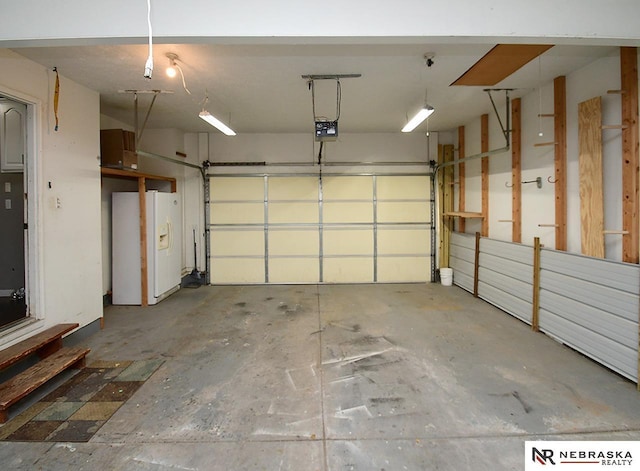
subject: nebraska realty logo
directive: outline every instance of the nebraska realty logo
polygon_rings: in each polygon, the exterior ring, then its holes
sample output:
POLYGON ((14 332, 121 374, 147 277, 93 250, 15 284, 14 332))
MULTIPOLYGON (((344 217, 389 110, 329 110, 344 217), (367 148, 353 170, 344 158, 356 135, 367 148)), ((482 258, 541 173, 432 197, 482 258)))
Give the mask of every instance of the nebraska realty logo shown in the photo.
POLYGON ((622 441, 526 441, 525 446, 525 471, 548 469, 587 469, 592 470, 605 468, 610 469, 640 470, 640 442, 622 441))

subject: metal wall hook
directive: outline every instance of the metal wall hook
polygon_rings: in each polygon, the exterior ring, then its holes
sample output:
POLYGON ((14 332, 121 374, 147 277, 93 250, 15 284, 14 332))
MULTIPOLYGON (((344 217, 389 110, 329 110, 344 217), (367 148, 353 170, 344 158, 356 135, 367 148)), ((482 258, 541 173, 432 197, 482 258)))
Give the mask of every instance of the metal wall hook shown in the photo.
MULTIPOLYGON (((522 181, 521 184, 526 184, 535 183, 537 184, 537 188, 542 188, 542 178, 540 177, 538 177, 534 180, 526 181, 522 181)), ((505 182, 505 187, 510 188, 511 188, 515 185, 512 184, 509 184, 509 182, 505 182)))
POLYGON ((553 184, 557 183, 558 181, 558 179, 553 180, 552 182, 551 177, 550 175, 547 179, 548 183, 553 184))
POLYGON ((540 177, 538 177, 534 180, 520 182, 523 184, 535 183, 537 184, 537 188, 542 188, 542 178, 540 177))

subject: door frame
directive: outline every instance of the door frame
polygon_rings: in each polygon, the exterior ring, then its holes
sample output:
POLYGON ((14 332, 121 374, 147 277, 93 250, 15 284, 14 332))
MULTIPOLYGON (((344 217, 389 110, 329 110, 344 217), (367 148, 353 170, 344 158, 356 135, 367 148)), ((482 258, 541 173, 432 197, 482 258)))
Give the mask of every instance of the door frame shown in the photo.
POLYGON ((42 165, 40 157, 42 150, 42 116, 43 104, 41 100, 35 97, 0 85, 0 96, 25 104, 27 108, 25 131, 27 139, 26 148, 27 155, 24 166, 23 174, 26 197, 24 203, 25 218, 26 222, 24 255, 25 259, 25 294, 27 302, 27 315, 24 321, 3 331, 0 337, 0 345, 7 344, 31 331, 40 328, 39 320, 44 319, 44 293, 42 268, 43 252, 43 226, 40 222, 43 220, 41 190, 42 186, 42 165))

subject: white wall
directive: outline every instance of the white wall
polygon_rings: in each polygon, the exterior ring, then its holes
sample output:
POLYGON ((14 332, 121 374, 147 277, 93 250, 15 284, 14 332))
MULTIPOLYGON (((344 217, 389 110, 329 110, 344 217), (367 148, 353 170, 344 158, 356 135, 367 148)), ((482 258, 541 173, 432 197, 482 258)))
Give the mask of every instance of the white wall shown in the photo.
MULTIPOLYGON (((498 221, 503 220, 512 220, 512 209, 511 188, 506 187, 505 183, 511 184, 511 152, 509 151, 489 157, 489 185, 491 189, 489 200, 489 237, 501 240, 510 240, 512 235, 512 223, 498 221)), ((489 113, 489 150, 503 148, 507 143, 495 113, 489 113)), ((494 99, 504 126, 506 126, 506 119, 505 96, 494 92, 494 99)))
POLYGON ((547 179, 551 176, 551 181, 555 181, 554 152, 554 145, 535 147, 536 143, 554 142, 554 118, 539 118, 538 114, 554 114, 554 93, 553 82, 542 84, 542 95, 539 88, 521 98, 521 165, 522 181, 532 181, 539 177, 542 179, 542 188, 537 188, 537 184, 523 184, 521 194, 522 244, 533 245, 534 237, 539 237, 542 244, 546 247, 555 248, 555 227, 539 227, 539 224, 555 224, 555 187, 547 179), (539 136, 540 131, 543 135, 539 136))
MULTIPOLYGON (((425 162, 430 158, 437 159, 437 139, 432 139, 431 158, 427 146, 427 139, 424 133, 341 133, 336 142, 324 142, 322 162, 328 164, 350 162, 425 162)), ((215 162, 234 161, 247 162, 290 163, 314 165, 318 161, 319 143, 314 141, 312 129, 309 133, 295 134, 245 134, 229 138, 218 133, 210 135, 210 161, 215 162)), ((431 133, 435 138, 438 133, 431 133)), ((237 171, 237 167, 231 171, 237 171)))
MULTIPOLYGON (((34 218, 30 227, 30 243, 35 244, 36 256, 29 261, 35 263, 36 286, 32 286, 31 294, 35 296, 31 308, 35 317, 43 320, 37 328, 63 322, 77 322, 82 326, 102 317, 102 301, 101 292, 102 278, 99 149, 99 97, 97 93, 68 80, 62 74, 60 78, 59 131, 54 130, 53 107, 52 102, 55 76, 52 72, 9 51, 0 49, 0 93, 8 94, 36 104, 36 153, 30 157, 29 178, 31 182, 30 207, 34 218)), ((5 336, 1 341, 5 346, 18 340, 16 336, 5 336)))
MULTIPOLYGON (((477 159, 465 163, 465 206, 464 210, 468 212, 482 212, 481 195, 481 161, 477 159)), ((472 156, 481 153, 481 121, 479 117, 472 122, 465 125, 464 133, 465 137, 465 157, 472 156)), ((467 219, 465 226, 466 232, 470 233, 481 232, 482 225, 481 219, 467 219)))
MULTIPOLYGON (((542 177, 542 188, 538 189, 535 183, 522 185, 522 243, 532 246, 534 237, 540 237, 542 245, 555 248, 555 227, 538 227, 538 224, 555 224, 555 188, 547 179, 554 180, 554 146, 533 147, 535 143, 553 141, 553 118, 538 119, 538 114, 553 114, 553 82, 542 84, 542 101, 539 88, 522 97, 521 108, 522 150, 522 181, 529 181, 542 177), (544 136, 537 136, 541 129, 544 136)), ((620 95, 607 94, 607 90, 620 89, 620 64, 618 51, 614 51, 610 56, 599 59, 566 77, 567 113, 567 215, 568 252, 581 253, 580 205, 578 155, 578 103, 597 96, 602 96, 603 124, 621 124, 620 95)), ((605 229, 622 229, 622 143, 620 130, 603 130, 603 166, 605 229)), ((490 157, 490 237, 502 240, 511 240, 511 226, 506 223, 498 223, 497 219, 511 219, 511 189, 505 188, 504 183, 511 180, 511 152, 490 157)), ((466 210, 480 212, 481 193, 480 160, 466 162, 466 210)), ((480 117, 465 125, 465 155, 470 156, 480 152, 480 117)), ((619 261, 622 257, 621 235, 606 235, 605 239, 606 245, 606 258, 619 261)), ((495 116, 490 113, 490 150, 504 146, 495 116)), ((480 221, 467 220, 466 233, 480 232, 480 221)))

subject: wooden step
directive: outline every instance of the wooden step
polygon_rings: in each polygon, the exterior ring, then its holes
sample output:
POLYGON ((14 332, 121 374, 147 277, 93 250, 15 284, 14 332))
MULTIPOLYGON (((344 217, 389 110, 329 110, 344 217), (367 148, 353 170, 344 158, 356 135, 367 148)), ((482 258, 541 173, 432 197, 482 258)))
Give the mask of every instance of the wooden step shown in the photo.
POLYGON ((33 353, 37 353, 40 358, 45 358, 62 347, 62 336, 78 327, 78 323, 71 323, 67 324, 59 324, 49 328, 4 350, 0 351, 0 370, 4 369, 19 361, 33 353))
POLYGON ((70 348, 66 346, 57 351, 28 369, 3 383, 0 387, 0 423, 6 422, 7 418, 7 409, 11 406, 67 368, 81 368, 85 366, 85 357, 91 350, 87 348, 79 347, 70 348))

